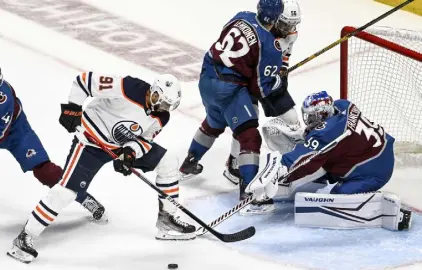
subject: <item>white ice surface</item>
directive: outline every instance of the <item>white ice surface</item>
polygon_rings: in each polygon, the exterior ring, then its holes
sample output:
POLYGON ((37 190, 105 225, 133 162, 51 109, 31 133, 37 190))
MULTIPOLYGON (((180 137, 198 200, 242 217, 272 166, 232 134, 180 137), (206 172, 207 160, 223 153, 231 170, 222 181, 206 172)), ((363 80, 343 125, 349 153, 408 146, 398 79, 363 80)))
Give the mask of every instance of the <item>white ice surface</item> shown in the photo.
MULTIPOLYGON (((97 176, 89 189, 108 209, 111 223, 104 227, 89 223, 86 218, 87 214, 74 202, 36 242, 40 257, 30 265, 30 269, 166 269, 168 263, 178 263, 181 270, 200 269, 298 269, 295 267, 269 261, 256 254, 241 253, 230 246, 208 239, 200 239, 190 242, 159 242, 154 240, 157 205, 155 193, 135 177, 123 177, 113 172, 111 166, 106 166, 97 176)), ((153 72, 103 52, 2 10, 0 4, 0 65, 6 78, 15 88, 30 122, 42 141, 53 161, 63 165, 73 137, 58 124, 59 104, 66 102, 71 81, 80 70, 90 70, 152 78, 153 72)), ((89 0, 85 1, 198 47, 205 51, 219 34, 219 30, 234 13, 240 10, 255 10, 256 1, 248 0, 189 0, 135 1, 89 0)), ((361 25, 390 8, 367 0, 328 0, 302 0, 304 16, 299 36, 291 62, 296 63, 337 39, 342 25, 361 25)), ((31 173, 22 174, 19 165, 7 151, 0 151, 0 166, 2 187, 0 191, 0 254, 0 269, 28 269, 28 267, 6 257, 5 252, 10 248, 13 238, 18 234, 36 203, 43 197, 47 190, 38 183, 31 173)), ((183 159, 195 131, 204 115, 195 83, 184 83, 184 93, 180 112, 175 112, 168 126, 158 137, 157 142, 170 149, 183 159)), ((337 98, 339 81, 338 63, 339 49, 335 48, 292 74, 289 82, 291 95, 299 102, 311 91, 326 89, 337 98)), ((190 198, 222 193, 236 189, 220 176, 229 150, 231 135, 225 132, 202 161, 205 166, 204 174, 194 181, 182 184, 181 198, 190 198)), ((399 194, 407 202, 422 208, 420 176, 422 170, 416 168, 396 172, 393 180, 385 188, 399 194)), ((422 18, 408 13, 398 12, 378 24, 388 26, 422 30, 422 18)), ((400 269, 421 269, 422 265, 411 265, 400 269)))

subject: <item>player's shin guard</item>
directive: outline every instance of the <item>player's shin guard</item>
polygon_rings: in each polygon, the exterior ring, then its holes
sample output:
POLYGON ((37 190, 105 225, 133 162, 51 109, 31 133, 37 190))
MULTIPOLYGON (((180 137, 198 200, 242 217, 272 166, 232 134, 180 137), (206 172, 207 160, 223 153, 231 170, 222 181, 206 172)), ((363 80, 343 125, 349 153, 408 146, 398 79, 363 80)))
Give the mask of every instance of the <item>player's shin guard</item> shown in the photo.
POLYGON ((75 192, 60 185, 61 184, 57 184, 52 188, 50 189, 46 197, 40 201, 31 214, 25 227, 25 231, 35 237, 38 237, 50 224, 54 222, 60 211, 67 206, 73 201, 75 200, 76 196, 75 192))
POLYGON ((57 217, 59 212, 73 201, 76 197, 76 193, 58 184, 57 184, 52 188, 50 189, 46 197, 40 201, 31 214, 23 230, 15 240, 14 240, 12 249, 8 253, 8 255, 20 261, 28 263, 38 255, 33 245, 34 239, 40 235, 57 217))
POLYGON ((185 159, 180 169, 183 179, 189 178, 202 172, 203 166, 197 162, 203 157, 203 156, 212 146, 215 140, 218 136, 224 132, 224 129, 212 128, 205 119, 201 126, 197 131, 195 135, 188 152, 188 155, 185 159))
POLYGON ((295 224, 300 226, 342 229, 368 228, 373 227, 382 227, 391 230, 398 230, 409 229, 411 225, 411 212, 401 208, 401 203, 399 197, 395 194, 379 192, 347 195, 321 194, 306 193, 298 192, 295 197, 295 224))
MULTIPOLYGON (((195 233, 196 227, 190 224, 182 221, 176 215, 177 207, 163 196, 159 195, 159 211, 156 225, 158 230, 156 235, 156 239, 161 240, 190 240, 196 237, 195 233)), ((179 196, 179 183, 178 162, 177 157, 172 156, 167 152, 157 166, 156 169, 157 176, 156 181, 156 186, 165 193, 177 201, 179 196)))
POLYGON ((231 152, 226 162, 225 169, 223 173, 224 176, 230 181, 234 184, 239 184, 241 177, 239 169, 239 167, 237 159, 239 155, 240 151, 240 144, 234 137, 232 140, 231 148, 231 152))

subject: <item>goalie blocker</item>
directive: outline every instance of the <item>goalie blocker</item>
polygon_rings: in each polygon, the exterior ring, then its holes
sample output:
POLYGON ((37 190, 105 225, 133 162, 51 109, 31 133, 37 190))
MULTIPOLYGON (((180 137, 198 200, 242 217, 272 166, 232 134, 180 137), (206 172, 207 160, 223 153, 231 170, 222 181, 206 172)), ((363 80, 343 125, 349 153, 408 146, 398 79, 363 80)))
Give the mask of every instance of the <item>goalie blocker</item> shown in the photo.
POLYGON ((381 227, 389 230, 398 231, 410 229, 412 216, 410 211, 401 208, 401 201, 399 197, 392 193, 385 193, 381 192, 347 195, 321 194, 298 192, 295 196, 295 225, 309 227, 316 227, 336 229, 349 229, 362 228, 381 227))

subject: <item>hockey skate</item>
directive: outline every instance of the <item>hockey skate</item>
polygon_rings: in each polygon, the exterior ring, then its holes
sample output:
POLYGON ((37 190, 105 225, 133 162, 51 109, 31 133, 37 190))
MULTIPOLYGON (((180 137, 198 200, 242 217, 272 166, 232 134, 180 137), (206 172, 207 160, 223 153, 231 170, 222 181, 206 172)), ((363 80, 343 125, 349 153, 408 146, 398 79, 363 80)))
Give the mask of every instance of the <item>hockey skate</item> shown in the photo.
MULTIPOLYGON (((239 214, 243 216, 254 215, 260 215, 267 214, 271 213, 275 211, 275 208, 273 199, 269 199, 265 200, 259 201, 254 200, 248 205, 239 211, 239 214)), ((244 200, 252 194, 244 192, 247 185, 241 182, 240 185, 240 200, 244 200)))
POLYGON ((408 210, 402 209, 400 209, 400 221, 398 225, 398 229, 399 231, 404 230, 410 229, 412 220, 412 212, 408 210))
POLYGON ((267 199, 269 200, 257 201, 255 200, 245 207, 239 211, 239 214, 243 216, 254 215, 263 215, 271 213, 275 211, 275 208, 273 199, 267 199))
POLYGON ((203 169, 202 165, 198 163, 198 160, 195 160, 193 154, 189 153, 187 157, 185 159, 182 165, 179 170, 180 171, 182 180, 185 180, 190 179, 197 175, 201 173, 203 169))
POLYGON ((226 178, 234 184, 237 185, 239 184, 241 178, 240 171, 238 166, 237 159, 233 156, 231 154, 226 162, 226 166, 224 171, 223 174, 226 178))
POLYGON ((85 200, 80 204, 86 209, 93 215, 89 217, 90 220, 95 222, 99 224, 107 224, 108 222, 108 216, 103 205, 97 201, 93 196, 88 195, 85 200))
POLYGON ((192 240, 196 238, 195 231, 196 231, 196 227, 186 222, 181 221, 180 218, 173 215, 164 211, 160 211, 158 215, 156 226, 158 230, 156 237, 157 240, 192 240))
POLYGON ((34 245, 33 244, 34 238, 30 235, 25 232, 25 230, 22 230, 20 234, 15 238, 13 242, 13 246, 9 252, 7 252, 7 255, 21 262, 28 264, 34 259, 38 256, 38 252, 34 249, 34 245))

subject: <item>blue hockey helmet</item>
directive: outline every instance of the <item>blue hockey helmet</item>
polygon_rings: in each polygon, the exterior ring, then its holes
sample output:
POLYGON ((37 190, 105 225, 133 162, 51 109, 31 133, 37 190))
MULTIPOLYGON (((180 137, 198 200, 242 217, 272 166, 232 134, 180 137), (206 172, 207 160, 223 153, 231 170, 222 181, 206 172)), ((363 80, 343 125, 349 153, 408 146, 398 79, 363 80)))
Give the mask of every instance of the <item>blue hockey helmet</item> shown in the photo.
POLYGON ((316 125, 330 117, 334 115, 334 109, 333 100, 331 96, 325 91, 314 93, 306 97, 302 105, 302 116, 305 124, 309 126, 310 125, 316 125))
POLYGON ((259 0, 257 7, 257 16, 260 22, 267 24, 274 24, 277 20, 280 15, 283 11, 284 10, 284 6, 282 0, 259 0))

